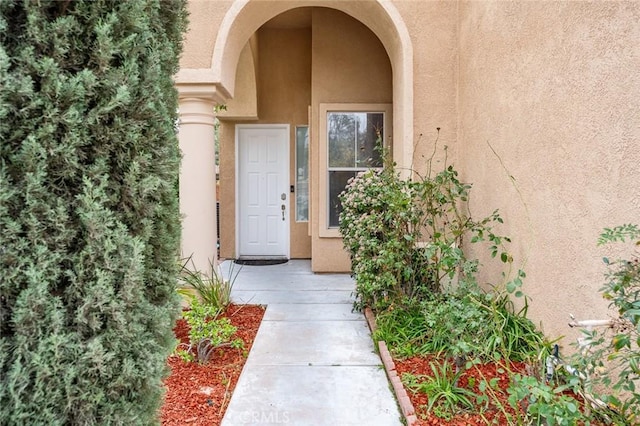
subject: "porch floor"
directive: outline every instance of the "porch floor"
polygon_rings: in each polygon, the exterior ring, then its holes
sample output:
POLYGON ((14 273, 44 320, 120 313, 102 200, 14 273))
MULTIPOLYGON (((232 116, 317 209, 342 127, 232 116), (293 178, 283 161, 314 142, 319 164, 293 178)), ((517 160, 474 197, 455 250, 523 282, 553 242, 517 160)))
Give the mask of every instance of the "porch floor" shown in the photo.
MULTIPOLYGON (((310 269, 310 262, 305 260, 292 260, 285 264, 268 266, 243 266, 234 284, 232 298, 235 303, 260 304, 268 306, 263 320, 222 422, 222 426, 284 424, 307 426, 366 425, 394 426, 401 425, 400 414, 380 359, 375 351, 368 327, 362 314, 352 312, 354 282, 347 274, 313 274, 310 269)), ((222 271, 227 273, 229 266, 228 261, 222 264, 222 271)), ((236 272, 241 265, 234 265, 236 272)))

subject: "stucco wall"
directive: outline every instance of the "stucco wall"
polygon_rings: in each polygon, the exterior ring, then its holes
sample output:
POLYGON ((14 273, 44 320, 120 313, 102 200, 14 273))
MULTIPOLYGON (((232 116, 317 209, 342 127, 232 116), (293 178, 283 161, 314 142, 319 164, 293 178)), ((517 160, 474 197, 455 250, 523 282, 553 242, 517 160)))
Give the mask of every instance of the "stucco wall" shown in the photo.
MULTIPOLYGON (((386 52, 377 38, 368 28, 342 12, 325 8, 315 8, 313 12, 312 56, 312 130, 318 129, 319 103, 392 103, 392 91, 391 68, 386 52)), ((320 166, 318 159, 317 131, 312 132, 312 192, 317 195, 312 199, 312 269, 317 272, 350 271, 350 261, 340 238, 320 238, 319 233, 319 208, 326 208, 318 203, 319 179, 326 179, 326 169, 320 166)))
POLYGON ((220 181, 219 190, 220 220, 221 225, 219 238, 220 242, 219 253, 221 258, 236 258, 236 253, 235 194, 235 187, 236 183, 235 178, 235 122, 223 120, 221 120, 219 130, 220 146, 219 157, 220 155, 219 178, 220 181))
MULTIPOLYGON (((409 32, 413 49, 414 97, 414 143, 415 147, 413 168, 421 173, 426 170, 427 160, 431 157, 436 139, 440 154, 444 146, 448 146, 449 159, 455 160, 457 144, 457 62, 458 58, 457 33, 457 1, 432 1, 418 2, 411 0, 394 1, 409 32), (437 130, 438 126, 440 130, 439 138, 437 130)), ((443 158, 439 155, 435 158, 443 158)))
POLYGON ((256 74, 258 66, 257 64, 258 54, 257 35, 254 35, 251 39, 245 46, 240 55, 236 76, 236 83, 234 93, 234 97, 227 100, 224 109, 220 109, 217 113, 217 118, 225 120, 255 120, 258 118, 257 103, 257 78, 256 74))
MULTIPOLYGON (((266 29, 260 31, 260 57, 258 93, 259 122, 272 123, 290 123, 290 183, 295 184, 295 125, 308 125, 308 109, 311 99, 311 28, 300 29, 266 29)), ((311 254, 311 239, 308 232, 308 223, 295 223, 295 199, 291 198, 289 211, 291 258, 309 258, 311 254)), ((295 197, 290 192, 289 197, 295 197)))
POLYGON ((225 14, 234 1, 228 0, 193 0, 188 2, 189 25, 183 46, 183 52, 180 63, 181 69, 201 69, 210 67, 214 47, 214 43, 221 23, 225 14))
MULTIPOLYGON (((530 310, 532 317, 544 322, 544 328, 552 336, 567 334, 568 313, 584 318, 603 318, 607 307, 597 291, 603 282, 601 257, 606 250, 596 248, 596 238, 603 227, 640 221, 640 101, 640 2, 460 2, 459 134, 458 138, 459 166, 465 179, 474 183, 474 212, 481 215, 499 207, 505 220, 504 233, 513 237, 517 266, 524 265, 527 275, 525 290, 532 299, 530 310)), ((496 270, 489 269, 484 279, 495 283, 496 270)))
MULTIPOLYGON (((221 149, 220 168, 221 190, 221 222, 227 225, 221 228, 221 248, 220 253, 222 257, 235 257, 235 158, 235 125, 239 123, 263 124, 287 124, 291 125, 290 143, 292 148, 295 140, 295 125, 308 125, 308 109, 311 99, 311 28, 279 29, 263 28, 258 32, 257 43, 258 50, 257 89, 258 120, 246 121, 227 120, 221 116, 221 149)), ((311 239, 308 232, 308 223, 295 223, 294 203, 292 199, 289 210, 291 258, 309 258, 311 254, 311 239)), ((294 183, 295 151, 291 148, 290 165, 290 183, 294 183)), ((295 194, 286 194, 292 198, 295 194)))
MULTIPOLYGON (((516 266, 526 269, 525 291, 532 297, 530 313, 553 336, 567 333, 566 320, 570 312, 582 317, 603 317, 607 306, 598 293, 604 271, 600 259, 607 251, 594 245, 601 228, 628 222, 640 223, 640 101, 640 42, 640 2, 571 2, 433 1, 393 0, 394 5, 410 35, 412 56, 413 100, 413 126, 416 144, 413 166, 422 172, 436 140, 436 127, 441 128, 438 146, 449 146, 449 157, 467 182, 473 182, 473 213, 478 217, 499 208, 506 222, 501 231, 512 238, 516 266)), ((312 124, 317 127, 319 102, 392 102, 391 77, 398 84, 398 62, 380 66, 387 58, 383 48, 369 30, 354 19, 333 10, 317 9, 314 19, 312 50, 312 124)), ((218 28, 232 1, 190 1, 191 25, 181 65, 185 68, 209 68, 218 28)), ((318 200, 312 205, 314 270, 347 270, 348 262, 340 240, 318 237, 318 200)), ((360 17, 373 28, 382 26, 377 9, 360 2, 315 2, 316 5, 333 5, 360 17)), ((222 151, 223 205, 234 202, 233 144, 222 151)), ((486 259, 482 282, 497 283, 501 266, 486 259)), ((285 3, 305 6, 310 2, 259 2, 252 16, 270 7, 285 8, 285 3)), ((226 239, 235 232, 233 225, 222 229, 223 249, 235 246, 226 239)), ((316 193, 319 172, 317 152, 312 152, 312 169, 316 193)), ((224 139, 233 141, 233 125, 223 125, 224 139)), ((283 116, 270 115, 270 121, 283 122, 283 116)), ((390 37, 384 42, 391 47, 397 39, 390 37)))

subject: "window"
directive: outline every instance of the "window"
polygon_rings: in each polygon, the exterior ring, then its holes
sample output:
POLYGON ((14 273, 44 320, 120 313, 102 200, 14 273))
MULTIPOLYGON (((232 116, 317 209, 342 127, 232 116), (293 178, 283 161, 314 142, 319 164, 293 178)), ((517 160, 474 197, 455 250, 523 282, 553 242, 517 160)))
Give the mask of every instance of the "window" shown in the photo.
POLYGON ((323 153, 325 157, 323 164, 326 168, 326 175, 325 188, 321 188, 321 194, 325 199, 321 204, 325 210, 324 219, 321 223, 321 236, 338 236, 339 216, 341 209, 339 194, 343 191, 349 180, 360 172, 372 168, 381 168, 383 164, 382 154, 378 147, 388 136, 388 128, 386 124, 390 114, 390 105, 336 105, 322 104, 321 109, 321 140, 323 153))
POLYGON ((298 126, 296 129, 296 150, 295 157, 296 161, 295 190, 296 222, 307 222, 309 219, 309 143, 308 126, 298 126))

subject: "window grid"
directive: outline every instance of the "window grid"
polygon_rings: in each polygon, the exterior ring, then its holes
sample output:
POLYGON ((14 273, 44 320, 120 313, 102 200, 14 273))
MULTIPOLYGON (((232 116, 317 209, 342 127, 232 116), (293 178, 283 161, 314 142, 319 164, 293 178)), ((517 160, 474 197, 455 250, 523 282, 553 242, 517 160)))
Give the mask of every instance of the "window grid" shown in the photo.
MULTIPOLYGON (((364 115, 368 119, 370 115, 379 115, 376 132, 379 130, 382 141, 384 141, 385 130, 384 126, 385 114, 383 111, 327 111, 327 173, 326 177, 327 181, 326 194, 328 202, 326 206, 327 212, 327 225, 328 229, 334 229, 339 227, 338 219, 341 208, 337 195, 345 188, 338 181, 338 193, 332 185, 332 177, 337 178, 339 173, 349 173, 351 178, 361 172, 372 169, 382 169, 382 161, 381 156, 377 160, 380 165, 375 167, 358 165, 365 160, 359 158, 359 148, 361 143, 373 142, 373 150, 378 142, 377 138, 373 141, 367 141, 367 129, 365 124, 363 136, 365 140, 361 140, 357 137, 363 132, 361 120, 357 115, 364 115), (331 139, 332 131, 331 126, 332 122, 331 115, 353 115, 354 128, 353 135, 353 166, 331 166, 332 158, 331 150, 332 148, 331 139)), ((342 179, 346 185, 346 176, 342 176, 342 179)), ((367 159, 377 161, 372 156, 367 159)))

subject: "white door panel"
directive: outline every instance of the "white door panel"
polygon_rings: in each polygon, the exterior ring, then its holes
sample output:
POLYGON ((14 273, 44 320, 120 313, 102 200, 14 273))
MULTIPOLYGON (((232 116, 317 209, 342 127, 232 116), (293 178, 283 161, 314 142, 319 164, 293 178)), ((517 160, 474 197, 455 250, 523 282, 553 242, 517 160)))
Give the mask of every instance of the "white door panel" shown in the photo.
POLYGON ((237 195, 238 257, 288 257, 289 253, 289 175, 289 126, 254 126, 244 125, 237 127, 238 164, 237 171, 237 195))

